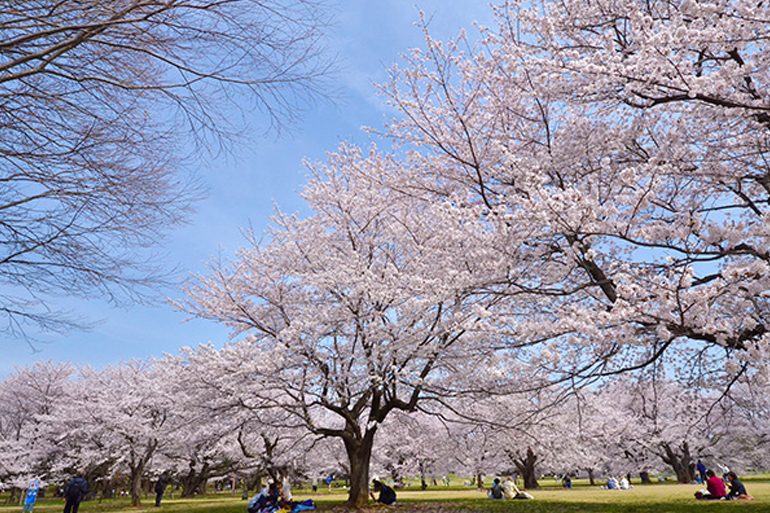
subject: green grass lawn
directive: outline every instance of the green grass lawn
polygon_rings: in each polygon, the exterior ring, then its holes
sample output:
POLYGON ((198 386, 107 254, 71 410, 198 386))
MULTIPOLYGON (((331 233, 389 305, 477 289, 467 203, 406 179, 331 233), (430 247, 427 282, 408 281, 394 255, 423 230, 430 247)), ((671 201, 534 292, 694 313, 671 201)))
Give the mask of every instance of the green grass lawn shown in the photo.
MULTIPOLYGON (((549 513, 553 512, 622 513, 707 513, 720 511, 760 513, 770 511, 770 477, 744 480, 748 490, 756 499, 752 501, 696 501, 692 496, 701 486, 660 483, 642 486, 636 483, 634 489, 625 491, 603 490, 578 480, 572 490, 561 489, 551 480, 542 480, 543 489, 530 491, 536 498, 530 501, 493 501, 486 499, 486 493, 465 486, 432 487, 424 491, 414 487, 398 490, 398 501, 395 507, 372 506, 369 511, 434 513, 443 512, 506 512, 549 513)), ((161 508, 154 508, 152 496, 148 495, 141 508, 133 509, 125 498, 107 501, 85 501, 79 511, 85 513, 115 512, 172 513, 246 513, 246 502, 228 493, 220 493, 192 499, 164 498, 161 508)), ((309 489, 294 490, 295 499, 313 498, 321 511, 337 510, 347 497, 345 489, 334 489, 330 492, 324 487, 314 494, 309 489)), ((34 508, 34 513, 61 513, 64 503, 60 500, 44 498, 34 508)), ((0 506, 0 513, 21 512, 21 506, 0 506)))

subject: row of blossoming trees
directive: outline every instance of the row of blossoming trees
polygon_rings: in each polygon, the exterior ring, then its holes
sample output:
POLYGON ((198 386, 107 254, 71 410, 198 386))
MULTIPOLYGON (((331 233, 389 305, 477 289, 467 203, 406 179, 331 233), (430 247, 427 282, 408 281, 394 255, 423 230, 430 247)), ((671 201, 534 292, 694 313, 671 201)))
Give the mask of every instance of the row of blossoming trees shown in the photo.
MULTIPOLYGON (((248 354, 253 344, 230 346, 243 352, 239 361, 234 354, 205 347, 159 361, 123 363, 100 370, 44 362, 18 371, 0 383, 0 481, 17 495, 31 479, 41 479, 45 485, 62 484, 77 470, 86 470, 93 491, 102 498, 127 491, 137 506, 150 483, 162 475, 180 487, 182 495, 205 493, 208 480, 237 479, 245 489, 254 488, 259 478, 316 480, 331 473, 352 481, 352 467, 341 444, 320 440, 292 410, 274 407, 276 401, 287 402, 250 385, 255 354, 248 354)), ((623 378, 603 387, 563 395, 559 390, 542 388, 525 399, 523 395, 492 395, 468 405, 464 398, 449 401, 433 411, 391 415, 383 422, 373 448, 372 471, 395 478, 421 476, 424 483, 452 472, 474 478, 515 472, 521 474, 527 487, 538 487, 537 478, 544 473, 580 473, 591 478, 613 474, 664 472, 676 474, 680 481, 690 482, 693 463, 700 458, 711 466, 724 465, 740 471, 769 469, 768 450, 768 389, 740 385, 727 401, 710 391, 682 394, 675 382, 650 374, 644 379, 623 378)), ((327 414, 312 413, 316 425, 342 425, 327 414)))
MULTIPOLYGON (((679 397, 701 394, 686 428, 709 439, 732 440, 727 429, 710 431, 711 416, 741 402, 743 415, 767 413, 752 402, 754 387, 768 382, 770 203, 768 61, 769 4, 756 2, 569 0, 560 2, 508 2, 496 7, 498 27, 481 30, 479 41, 434 41, 426 28, 425 49, 411 51, 380 90, 397 112, 381 133, 382 144, 364 149, 345 143, 323 164, 309 165, 311 177, 303 193, 311 214, 306 217, 277 213, 267 234, 253 234, 231 262, 214 262, 209 273, 195 278, 178 308, 229 325, 238 341, 219 350, 207 348, 185 354, 181 368, 206 368, 205 387, 218 411, 250 411, 253 418, 272 416, 314 439, 342 441, 351 482, 349 505, 363 505, 377 436, 394 416, 418 411, 446 422, 485 419, 488 429, 521 426, 515 439, 501 444, 485 432, 471 431, 470 453, 486 442, 497 456, 509 452, 524 468, 539 456, 523 439, 548 439, 546 435, 522 435, 546 424, 549 410, 590 394, 613 376, 642 371, 644 380, 666 376, 679 397)), ((644 399, 627 383, 616 396, 654 420, 656 434, 678 424, 677 406, 644 399)), ((682 438, 657 443, 682 481, 688 477, 692 446, 682 438)), ((642 459, 651 439, 636 433, 625 453, 642 459)), ((560 431, 583 432, 572 427, 584 410, 562 419, 560 431)))
POLYGON ((209 478, 240 477, 249 488, 255 486, 251 479, 262 476, 280 479, 289 467, 305 468, 301 460, 308 448, 308 438, 271 413, 263 415, 245 410, 232 411, 222 406, 222 400, 205 383, 205 377, 192 367, 182 367, 175 358, 152 362, 131 361, 98 370, 88 367, 79 368, 66 364, 42 363, 18 370, 0 384, 0 482, 7 487, 23 490, 31 478, 42 479, 45 484, 63 484, 74 472, 86 470, 94 492, 107 498, 119 491, 129 493, 137 506, 149 479, 157 479, 162 473, 180 486, 182 495, 204 492, 209 478))

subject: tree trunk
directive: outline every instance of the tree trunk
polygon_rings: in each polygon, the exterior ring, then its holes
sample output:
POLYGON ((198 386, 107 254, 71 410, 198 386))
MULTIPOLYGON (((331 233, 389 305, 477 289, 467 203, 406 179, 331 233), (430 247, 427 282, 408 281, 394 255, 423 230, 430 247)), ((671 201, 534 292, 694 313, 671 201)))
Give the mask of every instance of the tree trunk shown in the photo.
POLYGON ((211 470, 208 463, 204 463, 200 471, 196 471, 194 462, 190 460, 188 473, 181 478, 180 483, 182 487, 182 497, 187 498, 195 496, 196 489, 199 489, 201 495, 205 495, 205 485, 211 474, 211 470))
POLYGON ((130 475, 130 488, 131 502, 133 507, 141 507, 142 485, 142 479, 145 467, 151 458, 158 444, 156 440, 152 440, 148 444, 143 455, 137 461, 135 454, 132 453, 131 462, 129 463, 130 475))
POLYGON ((130 487, 131 503, 133 507, 141 507, 142 483, 142 476, 144 468, 143 463, 142 465, 132 466, 130 468, 130 487))
POLYGON ((483 488, 483 474, 480 473, 476 475, 476 482, 478 490, 483 488))
POLYGON ((249 494, 250 490, 256 490, 257 492, 261 491, 262 487, 262 481, 263 475, 261 471, 258 471, 251 474, 246 475, 241 479, 243 488, 242 493, 242 500, 249 500, 249 494))
POLYGON ((360 432, 357 429, 348 427, 349 435, 342 438, 345 446, 350 466, 350 481, 349 494, 346 506, 356 509, 360 509, 368 505, 369 477, 369 469, 374 438, 377 427, 375 426, 366 430, 363 437, 357 434, 360 432))
POLYGON ((535 470, 535 465, 538 458, 529 446, 525 458, 513 458, 513 461, 523 478, 525 489, 539 489, 540 487, 537 481, 535 470))
POLYGON ((642 485, 643 484, 651 484, 651 480, 648 472, 647 471, 643 471, 639 473, 642 485))
POLYGON ((690 469, 690 464, 692 460, 689 450, 688 442, 685 441, 680 444, 678 451, 667 442, 660 442, 664 453, 660 455, 662 459, 666 464, 670 465, 676 474, 678 483, 687 484, 691 483, 693 479, 690 469))
POLYGON ((587 469, 589 480, 591 486, 595 486, 595 480, 593 470, 592 468, 588 469, 587 469))

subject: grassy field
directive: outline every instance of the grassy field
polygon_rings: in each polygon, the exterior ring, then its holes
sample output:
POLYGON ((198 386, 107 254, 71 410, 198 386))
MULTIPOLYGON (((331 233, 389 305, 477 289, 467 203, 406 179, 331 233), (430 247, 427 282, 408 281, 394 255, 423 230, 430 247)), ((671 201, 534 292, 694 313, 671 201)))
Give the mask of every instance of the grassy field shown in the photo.
MULTIPOLYGON (((543 489, 531 491, 536 499, 529 501, 493 501, 486 499, 485 493, 469 487, 431 488, 424 491, 415 488, 399 490, 397 506, 372 506, 366 509, 371 512, 434 513, 445 512, 518 513, 584 512, 589 513, 707 513, 720 511, 756 513, 770 511, 770 477, 745 479, 748 491, 756 498, 752 501, 696 501, 692 496, 701 486, 663 483, 641 486, 636 484, 634 489, 625 491, 602 490, 579 481, 572 490, 561 489, 551 480, 543 480, 543 489)), ((161 508, 154 508, 152 496, 148 496, 141 508, 131 508, 126 499, 106 501, 86 501, 81 506, 80 513, 139 512, 154 513, 246 513, 246 502, 227 493, 189 499, 164 498, 161 508)), ((295 490, 295 499, 313 498, 321 511, 337 511, 346 498, 345 489, 333 489, 331 493, 323 489, 314 494, 308 490, 295 490)), ((44 498, 35 505, 34 513, 61 513, 63 506, 61 499, 44 498)), ((21 513, 21 505, 0 506, 0 513, 21 513)))

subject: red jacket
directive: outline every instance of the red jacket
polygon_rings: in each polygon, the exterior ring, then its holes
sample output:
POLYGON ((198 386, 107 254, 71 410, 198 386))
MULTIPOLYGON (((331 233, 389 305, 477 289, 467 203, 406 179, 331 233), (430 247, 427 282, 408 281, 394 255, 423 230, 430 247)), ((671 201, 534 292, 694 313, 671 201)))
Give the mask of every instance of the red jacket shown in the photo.
POLYGON ((726 489, 724 483, 722 479, 715 475, 707 479, 706 483, 707 489, 711 496, 712 497, 722 497, 726 496, 726 489))

